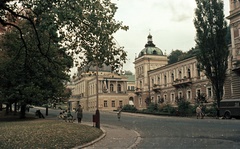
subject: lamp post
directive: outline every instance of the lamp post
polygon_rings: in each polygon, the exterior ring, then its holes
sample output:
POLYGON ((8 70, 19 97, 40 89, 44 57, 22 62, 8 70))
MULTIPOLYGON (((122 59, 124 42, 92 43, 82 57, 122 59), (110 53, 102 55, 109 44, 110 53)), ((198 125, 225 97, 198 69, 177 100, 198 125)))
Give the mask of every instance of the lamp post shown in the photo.
POLYGON ((96 70, 96 107, 95 120, 96 126, 95 124, 96 128, 100 128, 100 118, 99 105, 99 101, 98 86, 98 72, 99 66, 98 68, 98 63, 97 61, 96 70))

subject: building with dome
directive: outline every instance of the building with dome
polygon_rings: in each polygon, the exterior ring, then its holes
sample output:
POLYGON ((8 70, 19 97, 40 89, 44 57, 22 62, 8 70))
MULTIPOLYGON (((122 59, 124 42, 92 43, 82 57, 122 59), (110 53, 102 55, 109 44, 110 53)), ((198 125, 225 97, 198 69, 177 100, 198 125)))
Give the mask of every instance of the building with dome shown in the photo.
POLYGON ((155 46, 152 39, 152 35, 148 35, 147 39, 148 39, 147 43, 144 48, 144 49, 140 51, 134 62, 135 66, 135 83, 136 87, 134 100, 134 104, 138 109, 142 109, 146 108, 149 103, 165 104, 169 104, 175 106, 177 100, 184 99, 192 103, 194 103, 203 96, 208 101, 212 101, 213 99, 212 85, 209 82, 204 73, 199 70, 197 66, 197 61, 195 57, 180 61, 176 63, 172 64, 168 64, 167 56, 163 53, 161 49, 155 46))

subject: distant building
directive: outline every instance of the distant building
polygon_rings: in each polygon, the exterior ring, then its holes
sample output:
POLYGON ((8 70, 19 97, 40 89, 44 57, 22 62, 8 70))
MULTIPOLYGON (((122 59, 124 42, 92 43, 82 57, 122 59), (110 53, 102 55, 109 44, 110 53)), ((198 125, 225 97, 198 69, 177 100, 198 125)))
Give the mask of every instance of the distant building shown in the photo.
MULTIPOLYGON (((172 64, 168 64, 168 60, 166 54, 163 53, 162 50, 154 45, 151 34, 149 34, 147 38, 147 42, 144 48, 139 53, 134 62, 135 71, 135 75, 119 75, 110 71, 108 67, 99 70, 99 110, 113 110, 120 106, 123 106, 127 104, 134 105, 136 108, 141 109, 146 108, 149 103, 166 104, 176 106, 177 101, 182 100, 186 100, 193 104, 205 101, 204 102, 213 103, 214 98, 212 85, 203 72, 199 70, 197 59, 193 57, 172 64)), ((240 0, 230 0, 230 14, 227 18, 230 20, 231 36, 231 45, 229 45, 230 55, 229 54, 227 76, 224 87, 224 94, 223 98, 228 99, 233 99, 240 98, 240 17, 240 0)), ((89 110, 91 111, 96 109, 96 73, 94 68, 89 72, 79 73, 80 75, 74 79, 74 88, 72 91, 72 98, 70 99, 72 108, 76 107, 78 104, 82 104, 85 110, 89 110)))
POLYGON ((125 74, 125 75, 127 78, 127 90, 129 102, 127 103, 130 105, 135 106, 134 103, 135 89, 135 75, 131 74, 125 74))
MULTIPOLYGON (((133 86, 131 82, 135 80, 130 80, 128 85, 128 79, 129 79, 131 75, 127 76, 115 73, 116 72, 111 72, 111 67, 109 66, 104 66, 103 68, 99 68, 98 77, 98 100, 99 110, 115 110, 119 107, 121 107, 127 104, 129 104, 129 102, 133 97, 131 92, 135 91, 131 91, 133 86)), ((96 70, 93 66, 88 72, 79 69, 79 73, 77 77, 75 77, 74 82, 74 88, 72 91, 72 96, 70 100, 70 106, 72 109, 77 107, 78 104, 81 104, 84 109, 88 111, 92 111, 96 110, 97 101, 96 80, 96 70)))
POLYGON ((225 87, 224 91, 225 91, 224 97, 227 99, 240 99, 240 1, 238 0, 229 0, 230 8, 230 15, 226 18, 230 20, 231 40, 231 44, 229 48, 230 52, 229 59, 227 79, 225 83, 225 87))
POLYGON ((151 34, 148 37, 148 41, 144 48, 135 59, 135 70, 136 86, 134 102, 138 109, 146 108, 148 103, 153 103, 162 104, 160 103, 169 104, 175 106, 178 100, 184 99, 192 103, 198 102, 199 98, 203 96, 208 102, 213 100, 212 86, 209 82, 205 75, 198 69, 197 61, 195 57, 180 61, 176 63, 172 64, 168 64, 168 60, 166 55, 157 47, 153 43, 151 34))

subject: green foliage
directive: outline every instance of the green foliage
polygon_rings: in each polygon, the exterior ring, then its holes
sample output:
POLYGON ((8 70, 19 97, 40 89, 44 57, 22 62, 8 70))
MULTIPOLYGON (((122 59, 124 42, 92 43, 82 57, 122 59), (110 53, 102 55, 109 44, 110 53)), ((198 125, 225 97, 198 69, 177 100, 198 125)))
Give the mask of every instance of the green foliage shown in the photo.
POLYGON ((183 55, 183 52, 180 50, 176 50, 172 51, 168 57, 169 60, 168 63, 171 64, 175 63, 179 61, 181 56, 183 55))
POLYGON ((198 49, 193 48, 191 49, 190 50, 186 52, 182 52, 181 50, 176 50, 172 51, 168 57, 169 60, 168 63, 171 64, 175 63, 179 61, 193 57, 197 55, 198 51, 198 49))
POLYGON ((126 105, 124 105, 122 109, 122 111, 129 112, 136 112, 137 111, 136 107, 128 104, 126 105))
POLYGON ((180 100, 182 101, 177 102, 178 107, 178 111, 181 116, 186 116, 190 114, 191 114, 191 108, 192 108, 190 104, 190 102, 184 100, 180 100))
POLYGON ((159 109, 160 111, 165 112, 171 115, 176 115, 176 108, 175 108, 172 106, 168 104, 159 109))
POLYGON ((91 1, 87 0, 73 0, 69 1, 61 0, 36 0, 32 1, 26 0, 16 0, 14 1, 1 1, 0 8, 0 22, 4 27, 8 27, 9 32, 3 35, 1 43, 1 61, 0 65, 1 75, 0 83, 3 90, 1 94, 5 100, 13 102, 22 101, 25 103, 31 103, 46 102, 49 98, 54 99, 65 98, 62 96, 69 96, 69 94, 63 94, 65 89, 63 83, 69 79, 67 73, 72 66, 73 62, 72 56, 77 57, 76 62, 80 62, 80 66, 102 66, 103 64, 115 66, 125 61, 127 55, 123 48, 117 46, 113 36, 119 29, 128 30, 127 26, 122 25, 122 23, 113 19, 117 9, 117 6, 109 0, 104 0, 100 1, 96 0, 91 1))
POLYGON ((204 72, 207 77, 212 83, 216 99, 219 105, 223 95, 223 87, 225 80, 226 76, 227 64, 228 55, 229 51, 226 43, 227 27, 227 23, 226 23, 223 11, 223 1, 215 0, 196 0, 197 8, 195 11, 196 16, 194 20, 194 24, 197 32, 196 37, 196 48, 200 50, 197 56, 197 59, 200 65, 200 67, 204 72))
MULTIPOLYGON (((62 98, 65 88, 63 82, 69 80, 69 75, 67 75, 66 71, 72 64, 72 58, 65 53, 63 48, 62 48, 50 38, 51 35, 46 32, 42 31, 39 35, 43 42, 41 50, 41 53, 36 50, 38 45, 35 44, 34 31, 29 28, 29 24, 19 21, 19 25, 22 29, 22 34, 28 34, 25 39, 23 44, 20 38, 16 38, 19 34, 17 30, 13 29, 10 31, 2 35, 0 42, 2 49, 2 54, 0 62, 0 83, 0 88, 2 92, 2 96, 4 100, 10 103, 18 102, 24 104, 36 104, 38 105, 44 102, 46 103, 49 98, 62 98), (24 49, 24 44, 28 47, 24 49)), ((36 29, 41 30, 43 27, 39 23, 36 29)), ((59 40, 56 36, 54 40, 59 40)))
POLYGON ((207 108, 206 107, 205 114, 212 117, 216 117, 217 116, 217 112, 216 107, 212 106, 211 106, 207 108))
MULTIPOLYGON (((80 62, 81 66, 97 65, 102 66, 103 64, 116 66, 122 62, 125 62, 127 54, 123 49, 123 47, 118 47, 114 41, 113 34, 120 30, 128 30, 128 26, 123 26, 121 21, 116 21, 114 18, 117 8, 116 4, 111 2, 111 0, 100 0, 102 1, 95 0, 91 1, 87 0, 73 0, 69 1, 61 0, 56 0, 52 1, 46 0, 36 0, 32 1, 24 0, 17 0, 13 1, 4 1, 0 6, 0 23, 5 26, 11 26, 16 28, 20 31, 20 35, 24 35, 21 33, 22 29, 16 24, 18 18, 28 22, 32 30, 34 30, 33 35, 37 45, 37 49, 42 53, 44 43, 39 35, 42 32, 46 32, 50 34, 50 38, 55 42, 58 42, 62 47, 67 48, 67 52, 71 55, 76 55, 76 66, 80 62), (35 27, 41 24, 42 28, 40 30, 35 27), (55 40, 57 35, 58 40, 55 40)), ((21 36, 23 44, 25 36, 21 36)), ((24 45, 26 49, 28 47, 24 45)))
POLYGON ((206 103, 207 102, 205 93, 200 93, 202 94, 198 95, 197 96, 195 99, 196 103, 198 104, 202 103, 206 103))
POLYGON ((150 103, 148 107, 147 106, 147 111, 152 112, 157 112, 158 110, 158 104, 154 103, 150 103))

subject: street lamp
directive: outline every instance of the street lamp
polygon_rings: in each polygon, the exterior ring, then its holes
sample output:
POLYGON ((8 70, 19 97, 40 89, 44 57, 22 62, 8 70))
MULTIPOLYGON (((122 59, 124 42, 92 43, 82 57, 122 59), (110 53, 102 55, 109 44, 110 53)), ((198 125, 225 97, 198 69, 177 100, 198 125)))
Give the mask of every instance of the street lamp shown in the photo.
POLYGON ((99 107, 98 109, 99 105, 99 101, 98 86, 98 72, 99 66, 98 68, 98 64, 97 62, 96 69, 96 106, 95 121, 95 126, 98 128, 100 128, 100 116, 99 107))

